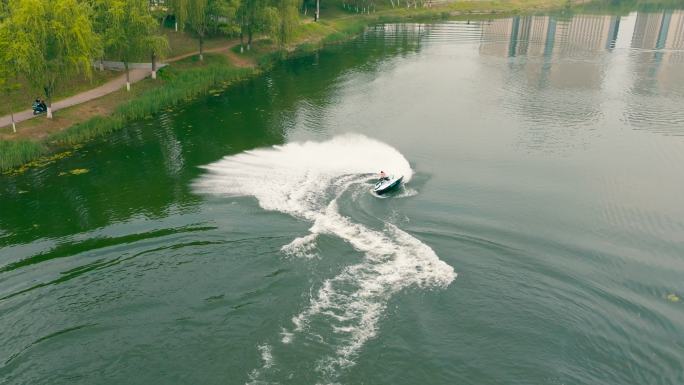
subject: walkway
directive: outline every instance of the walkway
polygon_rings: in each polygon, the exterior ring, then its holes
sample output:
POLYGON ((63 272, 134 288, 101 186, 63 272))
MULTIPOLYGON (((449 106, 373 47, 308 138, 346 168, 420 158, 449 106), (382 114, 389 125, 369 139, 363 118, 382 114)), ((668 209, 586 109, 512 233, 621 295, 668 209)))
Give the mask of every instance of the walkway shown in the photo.
MULTIPOLYGON (((87 102, 117 91, 124 87, 126 83, 126 74, 122 75, 98 87, 58 101, 52 103, 53 112, 79 104, 87 102)), ((147 68, 130 69, 130 78, 132 84, 145 78, 151 74, 151 69, 147 68)), ((41 115, 33 115, 33 111, 31 109, 14 113, 15 122, 18 123, 41 115)), ((224 51, 228 51, 239 42, 237 41, 230 41, 228 45, 216 48, 205 50, 204 53, 208 53, 224 51)), ((199 54, 199 51, 186 54, 167 59, 164 63, 169 63, 199 54)), ((0 128, 11 125, 11 115, 0 117, 0 128)))

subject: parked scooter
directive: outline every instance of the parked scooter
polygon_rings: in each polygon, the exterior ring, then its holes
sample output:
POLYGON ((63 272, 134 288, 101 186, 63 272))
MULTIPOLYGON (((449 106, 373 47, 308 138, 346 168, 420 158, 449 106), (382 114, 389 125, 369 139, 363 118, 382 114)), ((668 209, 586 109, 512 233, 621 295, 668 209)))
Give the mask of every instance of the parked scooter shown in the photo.
POLYGON ((47 107, 44 101, 37 99, 33 102, 32 108, 33 110, 33 114, 36 115, 47 112, 47 107))

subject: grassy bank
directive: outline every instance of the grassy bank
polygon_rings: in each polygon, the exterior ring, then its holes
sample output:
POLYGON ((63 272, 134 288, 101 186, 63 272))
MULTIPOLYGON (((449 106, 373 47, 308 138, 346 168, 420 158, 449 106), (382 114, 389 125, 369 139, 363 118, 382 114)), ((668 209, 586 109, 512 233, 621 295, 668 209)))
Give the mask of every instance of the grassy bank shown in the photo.
POLYGON ((256 73, 255 69, 236 68, 229 64, 226 58, 220 55, 207 55, 202 65, 189 68, 173 67, 160 71, 160 76, 165 85, 161 87, 153 88, 135 99, 118 106, 111 116, 98 116, 60 132, 51 135, 48 139, 49 145, 71 145, 84 142, 109 133, 121 128, 131 121, 147 117, 160 110, 189 100, 207 93, 210 89, 220 86, 224 87, 233 82, 241 80, 256 73))
POLYGON ((257 69, 236 68, 229 63, 224 55, 206 55, 204 63, 195 63, 196 58, 189 58, 175 66, 166 68, 160 71, 158 85, 145 90, 137 96, 121 103, 108 115, 94 117, 65 129, 51 134, 40 140, 8 140, 0 141, 0 170, 8 170, 35 160, 39 160, 36 165, 42 164, 40 158, 61 150, 116 131, 132 121, 150 116, 156 112, 177 104, 184 103, 217 87, 224 87, 258 73, 257 69))
POLYGON ((125 94, 121 93, 109 95, 92 102, 110 104, 111 108, 99 109, 92 107, 94 117, 85 120, 79 117, 87 106, 77 106, 63 111, 64 115, 80 115, 74 117, 75 124, 69 123, 67 128, 57 126, 50 130, 44 127, 54 123, 36 119, 26 122, 26 126, 42 131, 45 135, 34 135, 32 139, 20 139, 0 140, 0 170, 7 170, 23 165, 18 171, 24 170, 26 165, 36 160, 35 165, 43 164, 40 159, 51 159, 48 155, 107 134, 124 127, 132 121, 150 116, 159 111, 208 93, 211 89, 227 87, 231 83, 254 75, 268 69, 279 61, 290 57, 309 54, 327 45, 336 44, 352 39, 364 31, 367 26, 378 23, 411 20, 423 20, 446 19, 465 15, 470 19, 492 14, 503 15, 525 11, 533 13, 566 6, 568 0, 509 0, 505 1, 470 1, 450 3, 439 7, 425 8, 384 7, 373 13, 364 14, 343 8, 340 2, 328 2, 322 13, 322 19, 317 24, 305 19, 294 32, 292 43, 284 47, 278 46, 267 40, 256 41, 251 51, 240 53, 237 47, 231 55, 237 54, 258 65, 254 68, 239 68, 231 64, 227 56, 222 54, 206 55, 204 63, 198 63, 194 57, 176 63, 160 71, 160 81, 145 80, 136 86, 137 91, 125 94))

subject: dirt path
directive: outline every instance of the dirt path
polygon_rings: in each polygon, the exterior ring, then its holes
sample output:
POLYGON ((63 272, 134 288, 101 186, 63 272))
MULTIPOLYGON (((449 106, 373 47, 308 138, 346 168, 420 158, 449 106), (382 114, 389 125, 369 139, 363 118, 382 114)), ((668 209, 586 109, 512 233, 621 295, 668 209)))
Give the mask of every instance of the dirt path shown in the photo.
MULTIPOLYGON (((99 98, 106 95, 117 91, 125 86, 126 82, 126 77, 123 73, 122 75, 98 87, 55 102, 52 105, 53 112, 99 98)), ((242 58, 231 51, 234 46, 239 44, 239 40, 231 40, 225 46, 205 50, 204 53, 224 53, 234 65, 240 67, 247 67, 255 65, 249 59, 242 58)), ((150 75, 151 69, 130 69, 130 76, 131 83, 137 82, 150 75)), ((36 117, 31 109, 28 109, 14 114, 15 123, 18 123, 36 117)), ((194 52, 166 59, 164 63, 170 63, 199 54, 199 52, 194 52)), ((11 126, 11 115, 0 117, 0 127, 11 126)))

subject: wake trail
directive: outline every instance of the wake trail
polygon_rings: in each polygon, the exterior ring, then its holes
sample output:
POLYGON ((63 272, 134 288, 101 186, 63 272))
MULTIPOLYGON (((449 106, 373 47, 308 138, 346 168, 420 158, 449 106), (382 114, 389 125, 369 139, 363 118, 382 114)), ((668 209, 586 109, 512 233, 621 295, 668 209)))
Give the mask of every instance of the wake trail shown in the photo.
MULTIPOLYGON (((393 224, 385 223, 382 230, 372 229, 341 214, 337 200, 347 191, 366 182, 368 176, 382 169, 404 176, 405 183, 410 181, 413 173, 409 164, 402 154, 389 145, 361 135, 344 135, 322 142, 291 143, 266 149, 259 149, 228 157, 204 167, 208 172, 193 185, 199 193, 227 196, 255 196, 261 208, 286 213, 313 223, 308 233, 281 247, 287 255, 298 257, 315 257, 317 235, 326 234, 340 238, 364 256, 359 263, 346 267, 337 276, 324 280, 301 312, 293 316, 291 327, 284 327, 281 332, 281 348, 285 349, 301 339, 307 343, 315 341, 326 347, 326 352, 313 363, 322 382, 334 383, 342 372, 355 364, 354 360, 366 342, 377 335, 379 321, 391 297, 398 292, 410 286, 421 288, 445 288, 457 277, 452 267, 442 261, 430 247, 393 224)), ((263 384, 274 383, 267 378, 274 374, 272 350, 269 345, 268 358, 260 368, 255 369, 249 374, 250 384, 263 384)), ((263 358, 265 349, 259 348, 263 358)))

